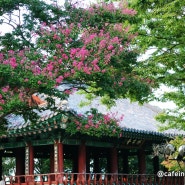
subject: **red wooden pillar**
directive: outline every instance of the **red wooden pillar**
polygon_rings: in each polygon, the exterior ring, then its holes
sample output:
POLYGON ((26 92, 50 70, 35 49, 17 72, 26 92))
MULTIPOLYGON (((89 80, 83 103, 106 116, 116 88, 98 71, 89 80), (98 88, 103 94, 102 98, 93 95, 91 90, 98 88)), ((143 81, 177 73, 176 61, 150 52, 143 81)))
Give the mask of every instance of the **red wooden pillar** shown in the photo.
POLYGON ((108 178, 110 182, 110 184, 117 183, 118 177, 117 172, 118 174, 118 158, 117 149, 114 147, 110 149, 108 153, 107 159, 108 163, 107 162, 108 168, 108 172, 114 174, 109 177, 111 178, 108 178))
POLYGON ((85 142, 82 142, 79 147, 78 154, 78 173, 86 173, 86 149, 85 142))
POLYGON ((64 172, 64 164, 63 149, 63 143, 59 141, 58 144, 58 172, 64 172))
POLYGON ((30 144, 28 145, 29 151, 29 173, 30 175, 34 174, 34 147, 30 144))
POLYGON ((110 151, 110 173, 118 173, 118 157, 117 150, 114 146, 114 148, 111 148, 110 151))
POLYGON ((146 174, 146 164, 145 153, 144 149, 139 149, 138 152, 138 165, 139 169, 138 173, 141 174, 146 174))
MULTIPOLYGON (((30 144, 32 143, 27 143, 26 147, 25 148, 25 173, 26 175, 30 175, 34 174, 34 149, 32 145, 30 144)), ((16 154, 19 155, 21 154, 16 154)))
POLYGON ((77 178, 77 185, 79 184, 83 185, 85 184, 85 180, 86 166, 86 149, 85 142, 82 142, 79 147, 78 150, 78 172, 79 174, 77 178))
POLYGON ((146 182, 146 178, 144 174, 146 174, 146 164, 145 153, 144 149, 139 149, 138 152, 138 173, 140 174, 139 179, 138 179, 140 183, 145 183, 146 182))

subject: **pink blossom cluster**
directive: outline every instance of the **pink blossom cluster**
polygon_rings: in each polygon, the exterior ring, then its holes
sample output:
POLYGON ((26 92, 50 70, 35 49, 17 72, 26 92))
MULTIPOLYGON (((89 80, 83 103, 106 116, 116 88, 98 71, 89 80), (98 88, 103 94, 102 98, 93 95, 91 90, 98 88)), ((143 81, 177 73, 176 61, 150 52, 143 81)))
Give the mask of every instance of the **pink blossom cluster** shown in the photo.
MULTIPOLYGON (((115 124, 115 125, 119 127, 121 121, 123 120, 124 116, 125 115, 121 115, 119 118, 115 118, 115 116, 118 116, 114 113, 106 113, 108 114, 103 114, 101 115, 101 119, 97 119, 97 115, 95 114, 96 115, 90 114, 92 115, 87 116, 87 122, 84 127, 84 128, 88 129, 89 128, 99 128, 100 125, 104 124, 108 126, 109 125, 115 124)), ((75 122, 78 127, 82 127, 83 126, 80 122, 76 120, 75 122)))
POLYGON ((88 8, 88 12, 91 14, 100 14, 104 12, 108 12, 113 13, 118 12, 124 15, 134 16, 134 15, 138 13, 134 10, 130 8, 128 8, 128 6, 126 2, 127 1, 122 0, 118 3, 108 3, 102 2, 98 4, 95 4, 91 6, 88 8))
POLYGON ((3 61, 3 64, 8 65, 10 65, 12 69, 15 69, 18 65, 15 57, 12 57, 7 60, 3 61))
POLYGON ((3 96, 4 95, 0 94, 0 110, 2 110, 3 109, 1 105, 3 105, 5 102, 4 98, 3 100, 3 96))
POLYGON ((121 132, 120 123, 123 119, 124 116, 122 115, 121 117, 117 118, 117 113, 113 113, 103 114, 97 112, 94 114, 89 114, 84 120, 84 118, 80 113, 79 118, 80 119, 74 119, 74 123, 76 128, 76 132, 87 133, 85 134, 94 135, 98 135, 105 134, 102 132, 106 132, 110 134, 109 135, 117 136, 119 137, 121 136, 121 132))
POLYGON ((3 106, 5 106, 7 102, 7 100, 9 100, 13 97, 14 93, 10 88, 10 86, 8 85, 4 86, 0 89, 0 110, 3 110, 3 106))
MULTIPOLYGON (((15 51, 11 50, 6 53, 0 53, 0 64, 5 66, 13 81, 15 74, 19 81, 17 89, 12 88, 6 89, 6 84, 0 92, 14 92, 20 99, 20 101, 24 101, 24 98, 29 90, 37 91, 41 87, 53 88, 65 81, 80 81, 85 84, 93 79, 91 78, 100 80, 102 76, 108 74, 111 80, 116 76, 115 85, 113 82, 110 88, 121 87, 126 77, 117 73, 118 70, 110 63, 114 56, 120 56, 128 46, 135 35, 125 36, 121 36, 123 29, 126 34, 129 28, 124 30, 120 23, 112 25, 106 22, 103 24, 101 29, 95 26, 91 26, 88 22, 85 27, 84 25, 86 21, 83 16, 78 16, 79 20, 78 23, 68 23, 64 21, 60 24, 48 25, 44 23, 40 26, 40 30, 36 33, 32 32, 31 34, 35 37, 35 44, 38 48, 34 50, 30 48, 26 48, 22 50, 15 51), (115 35, 114 30, 117 30, 119 33, 115 35)), ((125 6, 117 6, 113 3, 108 4, 106 3, 101 3, 87 9, 89 17, 87 19, 95 13, 99 13, 108 12, 112 14, 117 12, 122 14, 133 15, 135 12, 125 6)), ((109 117, 105 116, 102 122, 109 123, 109 117)), ((94 117, 88 120, 89 126, 93 124, 94 117)), ((66 90, 65 94, 70 94, 74 91, 66 90)), ((94 125, 99 128, 99 122, 94 125)), ((2 93, 2 100, 6 95, 2 93)), ((120 60, 114 60, 114 62, 120 62, 120 60)), ((83 11, 87 13, 86 10, 83 11)))

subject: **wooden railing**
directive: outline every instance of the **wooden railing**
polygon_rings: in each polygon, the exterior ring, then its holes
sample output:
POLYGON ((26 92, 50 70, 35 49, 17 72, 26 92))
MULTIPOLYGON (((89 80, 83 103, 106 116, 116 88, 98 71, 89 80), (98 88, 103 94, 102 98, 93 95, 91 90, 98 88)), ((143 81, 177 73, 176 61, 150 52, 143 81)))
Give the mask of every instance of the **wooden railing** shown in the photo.
POLYGON ((97 174, 87 173, 83 174, 75 173, 55 173, 51 174, 27 175, 13 176, 5 177, 4 179, 6 183, 6 184, 13 185, 184 185, 184 177, 157 177, 157 175, 139 174, 101 174, 95 173, 97 174))

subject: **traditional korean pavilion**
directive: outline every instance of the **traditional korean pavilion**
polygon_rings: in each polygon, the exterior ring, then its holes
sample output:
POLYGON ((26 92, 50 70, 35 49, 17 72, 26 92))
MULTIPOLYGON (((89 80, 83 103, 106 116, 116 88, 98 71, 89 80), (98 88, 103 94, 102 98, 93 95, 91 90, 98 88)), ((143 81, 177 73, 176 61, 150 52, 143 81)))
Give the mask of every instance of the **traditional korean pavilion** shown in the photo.
MULTIPOLYGON (((72 135, 66 132, 67 124, 70 124, 70 118, 61 113, 47 113, 47 116, 42 116, 38 123, 33 125, 25 122, 20 116, 9 115, 8 119, 12 124, 8 128, 7 135, 0 135, 0 174, 3 175, 2 166, 2 157, 14 157, 16 160, 16 174, 9 177, 4 177, 7 184, 22 185, 31 184, 29 185, 40 184, 52 185, 57 184, 124 184, 163 184, 168 185, 167 181, 163 178, 159 178, 155 175, 159 170, 159 159, 157 155, 152 158, 153 175, 148 175, 146 167, 146 157, 153 154, 153 145, 164 143, 171 139, 172 135, 170 134, 158 132, 153 118, 157 108, 147 105, 140 107, 136 104, 132 104, 127 100, 118 100, 115 107, 110 111, 122 111, 125 115, 122 125, 122 129, 119 137, 94 137, 87 135, 78 133, 72 135), (38 158, 46 158, 50 160, 50 171, 46 174, 35 174, 34 165, 34 161, 38 158), (136 156, 138 162, 135 168, 138 174, 131 174, 129 163, 129 156, 136 156), (70 171, 66 171, 65 160, 69 160, 73 163, 70 171), (106 164, 102 169, 102 160, 106 164)), ((76 107, 82 97, 79 95, 75 95, 69 98, 68 104, 65 101, 59 105, 61 109, 69 111, 68 105, 78 112, 84 112, 83 108, 76 107)), ((97 107, 102 112, 106 111, 103 106, 99 106, 98 101, 94 101, 91 106, 85 108, 86 109, 92 106, 97 107)), ((176 179, 172 179, 174 184, 182 184, 182 178, 176 179)))

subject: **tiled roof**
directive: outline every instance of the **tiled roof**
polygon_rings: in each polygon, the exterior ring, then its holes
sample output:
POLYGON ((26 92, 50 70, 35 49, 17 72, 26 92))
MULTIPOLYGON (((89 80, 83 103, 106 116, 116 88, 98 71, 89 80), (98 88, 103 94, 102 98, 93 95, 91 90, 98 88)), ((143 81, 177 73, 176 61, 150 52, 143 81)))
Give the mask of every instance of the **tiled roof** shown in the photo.
POLYGON ((100 112, 105 113, 109 112, 114 113, 116 113, 118 117, 122 115, 123 113, 124 117, 124 118, 122 122, 121 121, 121 126, 124 127, 132 129, 144 130, 154 132, 158 132, 158 129, 157 124, 160 124, 155 120, 155 116, 161 111, 160 108, 152 106, 148 104, 146 104, 142 106, 138 105, 138 103, 131 103, 129 100, 125 99, 120 99, 116 101, 116 105, 114 106, 109 110, 103 105, 99 103, 101 102, 97 99, 93 101, 91 105, 82 107, 79 106, 80 102, 84 100, 85 98, 83 95, 75 94, 71 96, 70 97, 68 101, 69 103, 69 107, 78 112, 79 113, 83 113, 90 109, 91 108, 97 108, 100 112))
MULTIPOLYGON (((123 137, 137 137, 144 136, 145 138, 153 136, 157 138, 173 136, 177 133, 172 132, 164 133, 159 132, 157 127, 158 123, 154 118, 161 110, 157 107, 152 106, 148 104, 141 106, 136 103, 132 103, 126 99, 120 99, 116 101, 116 105, 109 110, 104 105, 100 104, 100 100, 98 98, 92 102, 89 106, 80 107, 79 105, 81 101, 84 101, 85 97, 76 93, 69 97, 67 106, 66 101, 62 102, 57 102, 58 106, 63 110, 73 110, 77 113, 84 113, 92 108, 96 108, 102 113, 108 113, 106 112, 115 113, 119 118, 123 113, 124 118, 121 123, 121 127, 123 127, 123 137)), ((10 124, 8 128, 8 134, 0 137, 11 137, 18 136, 35 134, 43 132, 51 131, 51 129, 56 129, 61 128, 61 124, 64 120, 65 116, 60 113, 56 113, 49 111, 51 110, 47 110, 39 114, 41 117, 37 124, 32 125, 28 121, 26 124, 21 116, 9 115, 7 119, 9 120, 10 124)))

